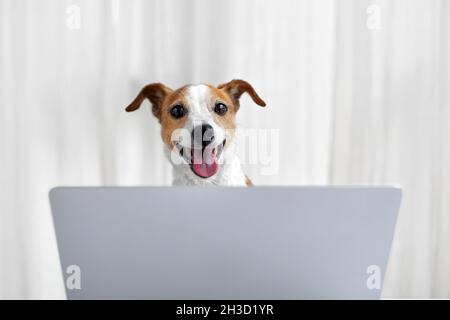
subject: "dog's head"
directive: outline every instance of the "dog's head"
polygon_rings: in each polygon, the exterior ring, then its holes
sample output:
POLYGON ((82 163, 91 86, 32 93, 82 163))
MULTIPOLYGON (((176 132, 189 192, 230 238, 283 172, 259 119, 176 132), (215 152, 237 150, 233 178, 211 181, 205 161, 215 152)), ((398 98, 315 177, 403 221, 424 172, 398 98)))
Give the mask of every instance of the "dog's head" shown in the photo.
POLYGON ((235 119, 239 106, 239 100, 243 93, 248 93, 255 103, 261 106, 265 106, 265 102, 261 99, 250 84, 242 80, 234 80, 216 87, 209 85, 187 85, 176 90, 171 89, 160 83, 153 83, 145 86, 125 110, 129 112, 137 110, 146 98, 151 102, 153 115, 158 119, 161 125, 161 132, 162 140, 178 159, 177 164, 189 167, 193 174, 204 179, 212 177, 219 171, 221 162, 220 158, 231 143, 234 136, 236 126, 235 119))

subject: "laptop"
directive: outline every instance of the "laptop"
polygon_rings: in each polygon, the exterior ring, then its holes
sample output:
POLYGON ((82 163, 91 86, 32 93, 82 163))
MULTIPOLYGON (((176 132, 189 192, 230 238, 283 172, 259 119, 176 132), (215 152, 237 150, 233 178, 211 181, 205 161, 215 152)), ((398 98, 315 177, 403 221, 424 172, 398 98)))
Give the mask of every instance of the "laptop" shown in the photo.
POLYGON ((401 189, 394 187, 253 187, 249 188, 231 187, 58 187, 50 190, 50 199, 67 299, 318 299, 379 299, 392 241, 401 198, 401 189))

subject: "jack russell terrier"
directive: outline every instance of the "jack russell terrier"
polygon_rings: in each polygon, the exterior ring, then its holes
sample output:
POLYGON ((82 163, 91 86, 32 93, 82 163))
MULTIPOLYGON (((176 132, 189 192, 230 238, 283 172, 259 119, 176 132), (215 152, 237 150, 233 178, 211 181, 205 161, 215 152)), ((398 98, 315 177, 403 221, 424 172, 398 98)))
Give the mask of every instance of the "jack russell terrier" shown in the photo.
POLYGON ((145 86, 126 109, 127 113, 137 110, 146 98, 151 102, 153 115, 158 119, 161 125, 161 137, 166 147, 165 152, 173 164, 173 185, 210 185, 233 186, 251 186, 252 184, 249 178, 243 173, 240 162, 236 154, 233 141, 236 128, 235 117, 239 107, 239 100, 243 93, 247 92, 254 102, 262 107, 266 105, 250 84, 242 80, 234 80, 216 87, 208 84, 194 85, 187 85, 175 90, 171 89, 160 83, 153 83, 145 86))

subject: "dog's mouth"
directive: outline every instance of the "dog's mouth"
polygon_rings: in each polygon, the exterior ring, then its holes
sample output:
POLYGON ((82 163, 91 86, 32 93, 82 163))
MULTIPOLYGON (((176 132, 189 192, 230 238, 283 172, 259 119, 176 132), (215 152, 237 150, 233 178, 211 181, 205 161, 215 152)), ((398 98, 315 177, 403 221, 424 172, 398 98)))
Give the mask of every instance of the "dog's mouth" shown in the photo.
POLYGON ((226 139, 224 139, 222 143, 218 145, 214 146, 208 145, 202 148, 194 148, 193 146, 190 148, 183 146, 176 142, 176 146, 181 157, 187 162, 194 174, 202 178, 209 178, 213 176, 218 172, 220 165, 219 160, 224 148, 226 144, 226 139))

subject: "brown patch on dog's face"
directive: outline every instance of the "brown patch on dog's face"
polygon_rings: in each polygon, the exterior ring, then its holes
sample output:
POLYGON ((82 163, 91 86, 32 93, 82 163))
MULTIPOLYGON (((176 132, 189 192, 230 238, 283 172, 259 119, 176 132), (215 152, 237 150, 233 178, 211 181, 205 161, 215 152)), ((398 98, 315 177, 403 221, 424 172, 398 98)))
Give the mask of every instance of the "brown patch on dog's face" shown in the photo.
POLYGON ((185 93, 187 86, 178 89, 166 97, 162 105, 161 110, 161 115, 159 119, 161 126, 161 136, 163 141, 169 148, 173 148, 175 145, 173 140, 172 142, 172 135, 175 130, 183 128, 189 116, 190 108, 188 102, 185 97, 185 93), (180 118, 174 118, 171 114, 171 109, 178 106, 182 106, 186 111, 186 114, 180 118))
POLYGON ((131 112, 137 110, 145 99, 148 99, 152 105, 152 113, 159 121, 161 125, 161 136, 164 143, 170 147, 174 147, 174 143, 171 140, 172 133, 177 129, 181 129, 185 124, 189 113, 187 100, 186 102, 184 94, 187 86, 180 88, 175 91, 158 82, 145 86, 134 100, 126 109, 127 112, 131 112), (185 116, 178 118, 173 117, 170 112, 171 109, 176 106, 181 106, 186 109, 187 112, 185 116))
POLYGON ((236 126, 236 121, 235 123, 236 116, 237 110, 238 112, 238 107, 227 93, 213 86, 209 85, 208 86, 210 90, 211 100, 210 104, 211 108, 211 113, 215 121, 223 128, 227 130, 235 130, 236 126), (217 104, 223 103, 227 108, 227 112, 222 115, 219 114, 214 110, 217 104))

